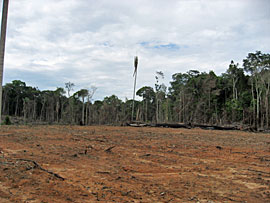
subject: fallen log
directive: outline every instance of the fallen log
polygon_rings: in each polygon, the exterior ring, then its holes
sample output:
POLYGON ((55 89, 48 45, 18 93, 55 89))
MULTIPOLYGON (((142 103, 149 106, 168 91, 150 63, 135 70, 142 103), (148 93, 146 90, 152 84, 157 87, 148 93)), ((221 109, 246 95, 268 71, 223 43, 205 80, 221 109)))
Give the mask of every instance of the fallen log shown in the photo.
POLYGON ((210 125, 198 124, 194 124, 191 126, 196 127, 203 129, 214 130, 239 130, 239 127, 235 126, 224 126, 210 125))
POLYGON ((133 122, 135 123, 127 123, 128 126, 135 127, 144 127, 148 126, 155 127, 159 127, 176 128, 184 128, 189 129, 194 128, 198 128, 210 130, 240 130, 242 129, 237 126, 225 126, 211 125, 199 124, 195 124, 187 123, 189 124, 181 123, 162 123, 150 124, 142 123, 136 122, 138 123, 133 122))
POLYGON ((153 126, 157 127, 161 127, 176 128, 186 128, 190 129, 191 127, 191 126, 186 124, 172 123, 158 123, 153 126))
POLYGON ((150 125, 147 124, 139 124, 135 123, 131 123, 126 125, 129 125, 127 126, 136 127, 145 127, 150 125))

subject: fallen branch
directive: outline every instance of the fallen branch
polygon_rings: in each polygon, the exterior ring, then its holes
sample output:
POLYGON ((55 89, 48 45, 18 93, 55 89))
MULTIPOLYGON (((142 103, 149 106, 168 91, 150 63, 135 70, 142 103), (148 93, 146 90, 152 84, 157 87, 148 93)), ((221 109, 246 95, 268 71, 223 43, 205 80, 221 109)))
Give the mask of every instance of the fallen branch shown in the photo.
POLYGON ((114 146, 110 147, 103 151, 107 152, 111 152, 112 149, 116 147, 117 146, 114 146))
POLYGON ((104 174, 110 174, 110 172, 104 171, 98 171, 95 173, 104 174))
POLYGON ((33 169, 34 168, 36 168, 41 170, 54 176, 57 178, 62 180, 63 181, 66 179, 57 174, 53 172, 47 170, 41 167, 38 163, 33 160, 23 159, 17 159, 15 160, 21 161, 32 162, 34 165, 33 169))

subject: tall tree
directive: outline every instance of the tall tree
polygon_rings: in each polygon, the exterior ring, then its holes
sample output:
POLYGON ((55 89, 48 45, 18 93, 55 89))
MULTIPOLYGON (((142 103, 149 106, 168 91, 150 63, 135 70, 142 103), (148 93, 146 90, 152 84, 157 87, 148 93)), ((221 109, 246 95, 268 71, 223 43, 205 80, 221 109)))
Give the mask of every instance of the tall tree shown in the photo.
POLYGON ((135 103, 134 104, 135 100, 134 102, 135 98, 135 92, 136 86, 137 74, 138 60, 138 56, 135 56, 134 61, 134 69, 135 67, 133 77, 135 76, 134 81, 134 85, 133 98, 132 113, 132 120, 133 120, 135 103))
POLYGON ((264 99, 265 111, 266 127, 268 130, 269 126, 269 105, 270 89, 270 70, 264 70, 261 78, 262 82, 264 86, 264 99))
MULTIPOLYGON (((262 59, 262 66, 264 67, 262 71, 261 72, 261 81, 263 88, 264 100, 264 104, 265 108, 262 107, 262 109, 265 111, 263 112, 265 116, 261 116, 266 119, 266 127, 268 130, 269 126, 269 107, 270 89, 270 54, 263 54, 262 59)), ((261 123, 263 128, 264 120, 264 118, 261 123)))
POLYGON ((260 107, 262 96, 262 95, 264 88, 261 78, 262 78, 262 75, 265 71, 270 69, 269 62, 269 54, 264 54, 260 51, 256 51, 256 53, 249 53, 246 59, 243 60, 243 64, 244 68, 245 71, 251 74, 252 84, 252 88, 254 85, 256 95, 253 95, 254 101, 254 115, 255 113, 255 108, 256 110, 256 117, 254 123, 255 124, 255 128, 259 128, 260 118, 261 109, 260 107), (255 105, 255 101, 256 103, 256 108, 255 105))
POLYGON ((94 95, 97 89, 97 87, 93 86, 92 85, 90 89, 88 89, 87 100, 86 111, 85 120, 86 118, 85 122, 86 126, 88 124, 90 124, 90 112, 91 114, 90 109, 90 105, 92 98, 94 95))
POLYGON ((244 72, 243 68, 239 68, 239 63, 235 64, 232 60, 230 65, 228 69, 224 75, 223 75, 228 81, 227 80, 228 86, 228 90, 231 94, 232 92, 232 97, 227 101, 226 102, 227 107, 230 109, 231 119, 233 122, 238 120, 241 116, 240 117, 241 113, 245 110, 241 107, 240 103, 242 99, 240 98, 243 94, 244 90, 244 86, 248 85, 245 83, 249 82, 245 80, 244 72))
POLYGON ((74 83, 68 82, 69 83, 65 83, 65 86, 67 90, 69 99, 69 122, 72 123, 73 119, 73 98, 70 97, 70 93, 73 89, 74 85, 75 87, 74 83))
POLYGON ((239 79, 238 74, 238 70, 239 72, 238 65, 240 64, 234 64, 234 61, 231 61, 231 65, 230 63, 229 68, 227 71, 227 72, 230 76, 230 78, 232 81, 233 98, 233 99, 237 100, 238 98, 238 93, 236 85, 239 79))
POLYGON ((82 117, 81 119, 82 125, 85 125, 85 99, 89 93, 87 89, 82 89, 76 93, 79 98, 82 98, 82 117))
POLYGON ((7 24, 8 8, 9 0, 3 0, 2 18, 1 29, 0 49, 0 123, 1 125, 2 109, 2 83, 3 79, 4 61, 5 50, 6 34, 7 24))
MULTIPOLYGON (((143 97, 143 102, 144 116, 144 120, 147 122, 149 119, 149 110, 151 106, 151 104, 152 106, 155 100, 155 93, 152 87, 146 86, 145 86, 141 88, 136 92, 136 96, 137 95, 141 97, 143 97)), ((150 110, 150 118, 152 118, 152 113, 150 110)))
POLYGON ((156 81, 155 85, 156 95, 156 121, 157 123, 161 121, 162 119, 162 103, 165 98, 166 90, 167 88, 164 83, 161 83, 161 81, 159 81, 164 79, 164 73, 161 71, 156 71, 156 75, 155 77, 156 81))
POLYGON ((173 108, 173 112, 175 112, 174 119, 176 121, 180 122, 184 122, 184 112, 183 114, 186 105, 185 102, 185 90, 188 80, 188 74, 184 73, 176 73, 172 75, 173 82, 172 80, 170 83, 171 87, 169 89, 170 95, 172 99, 174 102, 173 108))
POLYGON ((56 120, 58 124, 59 122, 59 117, 61 113, 62 115, 63 109, 63 104, 61 104, 62 102, 62 97, 64 96, 65 92, 64 88, 60 87, 56 87, 58 88, 54 91, 55 102, 56 102, 55 106, 56 104, 55 110, 56 108, 56 120))
POLYGON ((74 83, 68 82, 69 83, 65 83, 65 87, 66 87, 68 93, 68 97, 70 97, 70 92, 72 91, 74 86, 75 86, 74 83))

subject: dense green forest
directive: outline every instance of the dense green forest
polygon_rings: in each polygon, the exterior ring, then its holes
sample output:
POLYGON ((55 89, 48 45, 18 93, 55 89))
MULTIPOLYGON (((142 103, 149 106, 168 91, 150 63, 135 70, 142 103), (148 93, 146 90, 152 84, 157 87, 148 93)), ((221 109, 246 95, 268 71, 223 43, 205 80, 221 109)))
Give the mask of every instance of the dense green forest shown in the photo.
POLYGON ((131 118, 132 112, 132 100, 123 101, 114 95, 104 98, 103 101, 91 101, 96 90, 95 88, 87 89, 82 89, 71 95, 69 94, 75 87, 73 83, 66 83, 64 88, 60 87, 53 91, 50 90, 42 91, 36 88, 28 86, 23 82, 19 80, 15 80, 10 83, 5 84, 3 88, 3 100, 2 111, 5 117, 19 118, 26 123, 73 124, 91 125, 94 124, 123 124, 130 121, 135 121, 158 123, 191 123, 225 125, 239 125, 243 126, 247 125, 257 129, 269 129, 270 108, 270 54, 265 54, 259 51, 249 54, 243 61, 242 67, 237 63, 231 61, 226 72, 218 76, 212 71, 208 73, 195 70, 191 70, 185 73, 176 73, 172 75, 172 79, 168 88, 162 82, 164 76, 161 71, 157 71, 155 75, 156 83, 151 86, 145 86, 138 89, 136 94, 141 97, 141 101, 135 101, 135 109, 134 118, 131 118))

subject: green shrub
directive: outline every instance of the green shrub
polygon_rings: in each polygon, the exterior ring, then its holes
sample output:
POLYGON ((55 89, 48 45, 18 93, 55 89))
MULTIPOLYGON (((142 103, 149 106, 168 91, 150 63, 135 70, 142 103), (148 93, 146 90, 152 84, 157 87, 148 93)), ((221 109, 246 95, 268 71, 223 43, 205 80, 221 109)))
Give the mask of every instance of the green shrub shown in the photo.
POLYGON ((9 116, 6 116, 6 117, 3 124, 6 125, 11 125, 12 124, 10 120, 9 116))

